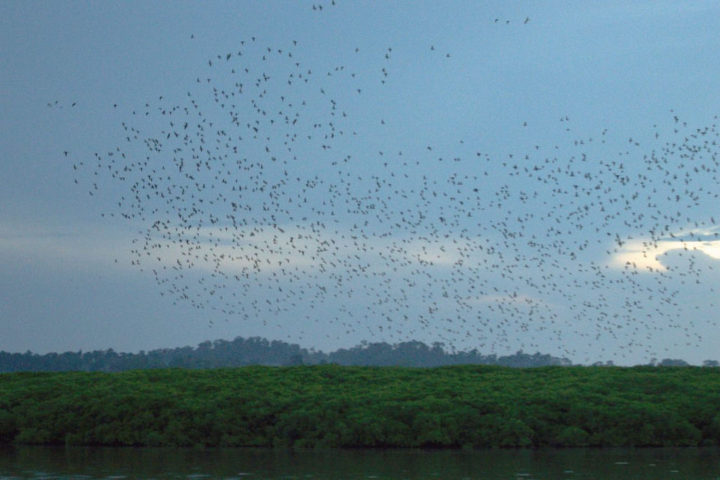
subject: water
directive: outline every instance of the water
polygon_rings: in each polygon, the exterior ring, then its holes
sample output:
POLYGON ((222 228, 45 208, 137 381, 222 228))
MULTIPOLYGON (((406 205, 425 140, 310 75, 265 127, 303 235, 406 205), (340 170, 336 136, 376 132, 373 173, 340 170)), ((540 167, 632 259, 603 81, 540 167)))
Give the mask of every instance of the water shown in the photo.
POLYGON ((395 450, 320 450, 219 449, 106 448, 20 447, 0 449, 0 479, 117 479, 230 479, 243 480, 266 479, 289 480, 394 479, 531 480, 536 479, 657 480, 720 480, 720 449, 604 449, 596 450, 574 449, 451 451, 395 450))

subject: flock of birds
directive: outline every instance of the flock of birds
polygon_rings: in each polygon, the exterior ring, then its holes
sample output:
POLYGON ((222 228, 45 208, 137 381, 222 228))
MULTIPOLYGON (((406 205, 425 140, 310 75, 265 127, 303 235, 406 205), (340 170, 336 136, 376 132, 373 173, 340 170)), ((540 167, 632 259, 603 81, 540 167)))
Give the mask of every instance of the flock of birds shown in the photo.
MULTIPOLYGON (((102 215, 127 221, 141 230, 130 247, 133 266, 152 274, 162 295, 205 311, 210 323, 219 319, 261 319, 269 324, 304 323, 307 336, 319 330, 334 339, 349 334, 394 341, 431 336, 451 346, 472 346, 486 352, 521 347, 531 351, 557 345, 560 353, 580 358, 589 345, 606 344, 608 351, 642 349, 653 356, 658 338, 670 335, 678 345, 700 344, 703 325, 688 325, 682 281, 712 296, 714 288, 704 282, 713 266, 686 252, 660 269, 626 262, 618 266, 611 263, 633 239, 643 241, 645 256, 659 242, 677 239, 705 241, 718 227, 710 213, 718 201, 718 126, 690 127, 676 116, 655 130, 654 138, 617 140, 608 130, 573 138, 570 118, 563 115, 557 124, 567 141, 556 145, 535 145, 526 151, 486 152, 479 141, 458 138, 453 146, 392 138, 391 118, 371 118, 362 107, 366 102, 382 102, 384 89, 394 80, 393 48, 378 52, 374 70, 351 58, 365 53, 358 47, 344 64, 315 67, 296 40, 285 46, 265 45, 253 37, 209 59, 182 99, 163 94, 126 111, 118 144, 82 160, 70 155, 78 184, 87 185, 90 196, 121 191, 113 208, 102 215)), ((451 56, 428 44, 427 53, 439 66, 451 56)))

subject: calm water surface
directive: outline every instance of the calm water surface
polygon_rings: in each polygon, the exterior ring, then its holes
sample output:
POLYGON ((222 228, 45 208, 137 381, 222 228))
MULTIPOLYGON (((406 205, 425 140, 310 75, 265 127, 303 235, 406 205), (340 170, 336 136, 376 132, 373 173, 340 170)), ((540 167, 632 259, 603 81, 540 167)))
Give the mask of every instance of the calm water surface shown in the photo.
POLYGON ((336 479, 480 479, 489 480, 502 479, 529 480, 533 479, 684 480, 720 480, 720 449, 615 449, 587 450, 579 449, 451 451, 402 450, 398 451, 366 450, 293 451, 261 449, 210 449, 206 450, 146 448, 79 448, 20 447, 0 450, 0 479, 169 479, 336 479))

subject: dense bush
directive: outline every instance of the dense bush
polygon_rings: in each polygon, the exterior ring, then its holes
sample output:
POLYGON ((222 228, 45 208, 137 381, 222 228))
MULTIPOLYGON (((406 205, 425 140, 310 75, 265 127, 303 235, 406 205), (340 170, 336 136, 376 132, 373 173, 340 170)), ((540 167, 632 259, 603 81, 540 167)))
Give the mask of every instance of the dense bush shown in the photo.
POLYGON ((0 375, 0 443, 109 445, 188 446, 401 447, 656 446, 720 445, 720 369, 696 367, 668 368, 551 367, 524 369, 484 366, 463 366, 423 369, 392 367, 344 367, 326 365, 289 367, 250 367, 209 370, 162 369, 110 373, 17 373, 0 375))

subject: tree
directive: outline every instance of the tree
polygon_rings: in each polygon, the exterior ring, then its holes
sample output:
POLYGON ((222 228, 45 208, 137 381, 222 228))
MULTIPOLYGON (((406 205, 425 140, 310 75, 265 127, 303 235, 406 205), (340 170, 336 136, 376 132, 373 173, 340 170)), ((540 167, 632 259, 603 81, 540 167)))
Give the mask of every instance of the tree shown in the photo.
POLYGON ((672 367, 689 366, 689 364, 683 360, 679 359, 663 359, 658 365, 658 366, 665 367, 672 367))
POLYGON ((304 362, 301 354, 297 353, 290 356, 288 360, 286 361, 285 366, 299 366, 304 365, 304 362))

